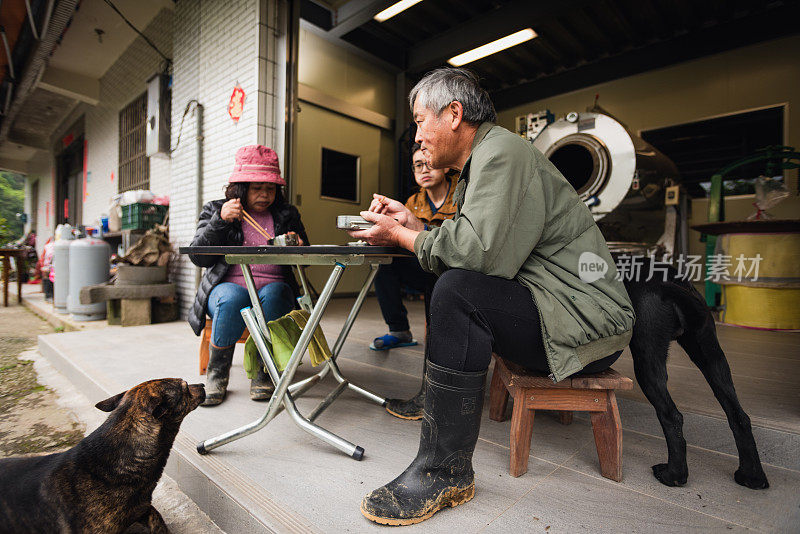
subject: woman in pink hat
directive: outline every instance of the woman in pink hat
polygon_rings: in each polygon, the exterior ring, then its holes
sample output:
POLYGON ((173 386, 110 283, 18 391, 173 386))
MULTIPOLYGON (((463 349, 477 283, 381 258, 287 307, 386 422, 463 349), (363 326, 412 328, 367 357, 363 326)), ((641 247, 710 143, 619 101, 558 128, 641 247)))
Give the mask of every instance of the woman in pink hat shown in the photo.
MULTIPOLYGON (((284 199, 282 188, 286 182, 281 176, 277 155, 272 149, 259 145, 241 147, 236 153, 234 170, 225 189, 225 198, 207 203, 203 208, 192 246, 216 246, 229 245, 257 246, 268 244, 267 239, 242 217, 244 210, 270 235, 296 234, 302 246, 309 242, 298 210, 284 199)), ((251 305, 240 266, 228 265, 221 256, 190 255, 191 262, 206 269, 189 316, 189 322, 196 335, 200 335, 205 325, 207 313, 212 319, 212 332, 207 377, 205 406, 219 405, 225 398, 234 349, 245 328, 240 312, 242 308, 251 305)), ((262 308, 267 321, 283 316, 294 308, 299 289, 289 266, 252 265, 252 271, 262 308)), ((251 381, 250 396, 252 400, 268 400, 274 387, 260 365, 258 376, 251 381)))

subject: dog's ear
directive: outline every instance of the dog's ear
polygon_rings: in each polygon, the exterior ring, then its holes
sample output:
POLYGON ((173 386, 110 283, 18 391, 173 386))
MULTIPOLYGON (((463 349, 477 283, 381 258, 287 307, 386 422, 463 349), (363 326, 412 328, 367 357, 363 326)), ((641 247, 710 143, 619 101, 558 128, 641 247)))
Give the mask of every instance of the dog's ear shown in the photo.
POLYGON ((102 411, 106 412, 110 412, 114 410, 119 404, 126 392, 122 392, 97 403, 95 407, 102 411))
POLYGON ((148 402, 147 411, 156 419, 160 419, 168 410, 168 405, 166 400, 160 397, 151 397, 148 402))

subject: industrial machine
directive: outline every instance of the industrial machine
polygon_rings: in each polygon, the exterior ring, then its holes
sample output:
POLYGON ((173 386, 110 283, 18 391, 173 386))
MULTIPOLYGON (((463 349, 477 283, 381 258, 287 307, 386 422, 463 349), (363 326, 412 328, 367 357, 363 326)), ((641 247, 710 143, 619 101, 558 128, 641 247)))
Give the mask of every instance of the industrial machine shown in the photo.
POLYGON ((550 159, 586 203, 613 250, 626 251, 650 251, 658 244, 669 254, 684 252, 688 242, 688 231, 685 224, 687 203, 678 186, 680 179, 678 170, 672 161, 640 137, 632 132, 620 121, 596 105, 586 112, 571 112, 556 121, 549 110, 516 118, 517 131, 550 159))

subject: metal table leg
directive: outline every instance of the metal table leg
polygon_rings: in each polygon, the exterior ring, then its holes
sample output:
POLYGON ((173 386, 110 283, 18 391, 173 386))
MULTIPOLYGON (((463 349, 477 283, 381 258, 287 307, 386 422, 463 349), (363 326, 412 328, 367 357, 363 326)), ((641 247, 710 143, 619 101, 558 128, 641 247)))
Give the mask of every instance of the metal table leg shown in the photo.
POLYGON ((247 327, 259 327, 250 330, 251 334, 257 332, 253 337, 263 360, 276 387, 267 407, 266 413, 258 420, 239 428, 199 443, 197 449, 200 454, 205 454, 214 449, 260 430, 277 414, 282 404, 295 422, 304 429, 359 460, 363 457, 363 448, 354 445, 310 422, 299 414, 288 391, 290 383, 320 321, 321 317, 344 270, 344 265, 337 262, 324 288, 294 349, 286 368, 282 374, 278 373, 264 340, 264 336, 268 336, 268 331, 249 266, 244 264, 241 266, 252 304, 256 320, 248 313, 243 313, 246 322, 250 321, 247 327))
MULTIPOLYGON (((345 386, 351 390, 382 406, 386 405, 386 399, 375 394, 348 381, 342 374, 336 362, 338 356, 362 306, 377 273, 378 265, 372 264, 369 272, 342 328, 332 349, 332 357, 321 371, 314 375, 294 384, 293 387, 301 388, 320 381, 330 372, 340 385, 335 391, 341 392, 345 386)), ((314 411, 312 420, 328 407, 332 401, 325 398, 314 411)), ((301 273, 301 282, 303 277, 301 273)))

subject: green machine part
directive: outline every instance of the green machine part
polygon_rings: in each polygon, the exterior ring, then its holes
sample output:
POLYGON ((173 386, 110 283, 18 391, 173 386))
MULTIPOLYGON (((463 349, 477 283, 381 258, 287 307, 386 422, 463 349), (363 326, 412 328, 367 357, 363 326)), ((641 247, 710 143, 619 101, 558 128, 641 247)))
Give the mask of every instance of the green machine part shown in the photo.
MULTIPOLYGON (((752 155, 732 163, 720 170, 712 176, 708 208, 708 222, 719 222, 724 221, 724 196, 723 181, 725 176, 737 168, 756 162, 765 161, 765 172, 767 176, 774 176, 786 169, 795 169, 800 168, 800 153, 796 152, 793 147, 785 146, 769 146, 757 151, 752 155)), ((707 305, 712 309, 720 307, 721 302, 721 286, 706 279, 705 284, 705 297, 707 305)), ((702 234, 700 239, 706 243, 706 276, 710 268, 708 258, 716 252, 717 235, 702 234)))
MULTIPOLYGON (((708 222, 719 222, 724 220, 724 203, 723 180, 723 174, 719 173, 712 176, 709 196, 708 213, 708 222)), ((721 286, 709 280, 705 280, 705 294, 706 304, 713 309, 718 307, 721 303, 721 286)), ((715 253, 717 240, 718 236, 702 234, 700 240, 705 240, 706 244, 706 275, 708 275, 709 265, 708 258, 715 253)))

